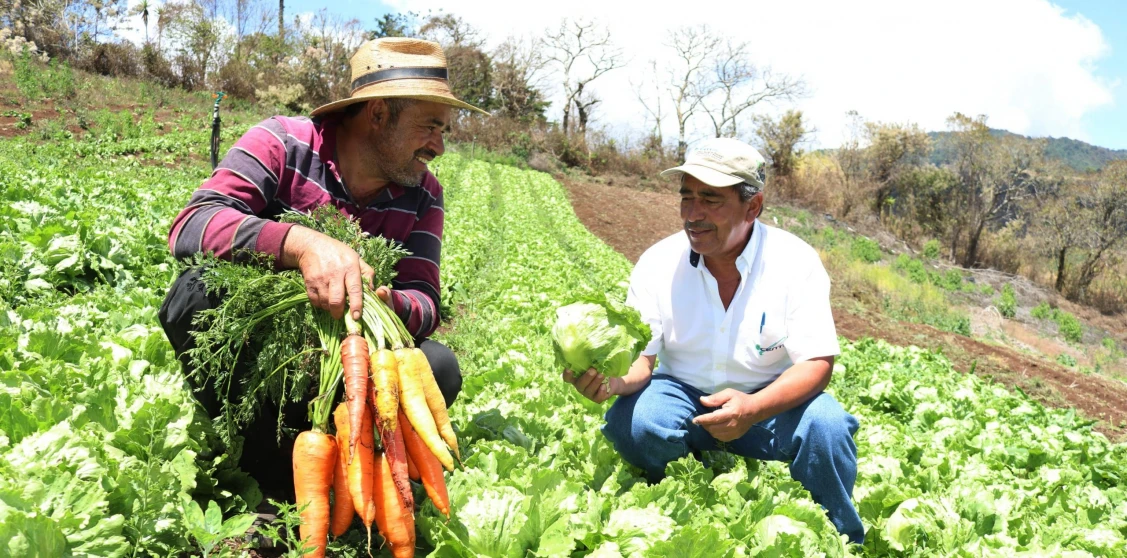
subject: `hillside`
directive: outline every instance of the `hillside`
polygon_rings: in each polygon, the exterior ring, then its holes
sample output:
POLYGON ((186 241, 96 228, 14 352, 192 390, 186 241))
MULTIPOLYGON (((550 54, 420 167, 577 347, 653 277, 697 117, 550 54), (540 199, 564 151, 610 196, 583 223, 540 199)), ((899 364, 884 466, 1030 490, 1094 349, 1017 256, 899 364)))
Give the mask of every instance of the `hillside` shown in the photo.
MULTIPOLYGON (((1127 149, 1115 150, 1064 137, 1058 138, 1047 138, 1046 155, 1051 159, 1058 160, 1078 171, 1083 172, 1099 170, 1112 161, 1127 159, 1127 149)), ((929 160, 936 165, 942 165, 951 162, 952 152, 949 142, 952 132, 928 132, 933 142, 929 160)), ((1012 137, 1024 139, 1036 139, 999 129, 991 129, 991 133, 997 137, 1012 137)))

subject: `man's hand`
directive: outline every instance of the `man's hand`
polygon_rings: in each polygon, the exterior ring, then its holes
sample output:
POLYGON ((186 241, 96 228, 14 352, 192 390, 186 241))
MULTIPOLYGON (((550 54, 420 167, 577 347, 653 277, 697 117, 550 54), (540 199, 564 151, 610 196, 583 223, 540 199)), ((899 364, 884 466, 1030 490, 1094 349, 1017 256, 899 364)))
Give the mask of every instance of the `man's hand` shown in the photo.
POLYGON ((363 300, 363 284, 372 287, 374 271, 369 265, 362 261, 356 251, 347 245, 323 234, 300 226, 295 226, 287 233, 282 250, 284 267, 298 268, 302 274, 311 304, 327 311, 336 319, 342 318, 346 305, 354 320, 360 320, 363 300))
POLYGON ((376 289, 375 293, 380 300, 386 305, 390 308, 394 310, 391 297, 392 296, 392 292, 390 288, 386 286, 381 286, 376 289))
POLYGON ((692 422, 702 427, 718 441, 727 442, 740 438, 756 423, 769 417, 764 416, 754 396, 732 389, 726 389, 718 393, 700 398, 702 404, 708 407, 720 407, 717 410, 695 417, 692 422))
POLYGON ((583 396, 596 403, 602 403, 614 395, 624 394, 624 382, 622 378, 606 378, 593 368, 589 368, 586 373, 577 376, 570 370, 565 370, 562 375, 564 381, 573 385, 583 396))

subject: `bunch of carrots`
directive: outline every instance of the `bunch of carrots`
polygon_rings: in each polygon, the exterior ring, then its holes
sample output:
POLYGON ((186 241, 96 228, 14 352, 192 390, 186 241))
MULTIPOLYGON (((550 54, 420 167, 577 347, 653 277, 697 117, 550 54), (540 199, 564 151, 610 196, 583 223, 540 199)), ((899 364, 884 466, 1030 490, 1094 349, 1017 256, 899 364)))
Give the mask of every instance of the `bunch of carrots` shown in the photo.
MULTIPOLYGON (((209 292, 224 295, 219 307, 199 312, 193 338, 197 346, 189 351, 194 375, 213 383, 221 401, 221 416, 216 418, 220 438, 233 448, 240 442, 236 432, 257 414, 262 398, 274 398, 277 403, 306 396, 310 381, 318 382, 317 395, 310 404, 311 429, 297 436, 293 458, 295 490, 302 521, 300 531, 303 547, 315 549, 313 556, 324 556, 330 530, 335 537, 345 533, 355 514, 360 516, 370 535, 373 521, 396 557, 414 555, 414 503, 409 478, 420 480, 433 503, 448 518, 451 511, 442 470, 452 471, 459 448, 442 397, 428 363, 399 318, 371 290, 365 289, 361 321, 333 319, 327 312, 311 307, 301 275, 295 270, 278 271, 268 258, 241 265, 203 254, 192 263, 202 269, 209 292), (252 363, 248 372, 239 377, 234 373, 244 358, 252 363), (344 401, 334 410, 333 403, 343 381, 344 401), (306 355, 320 355, 318 370, 306 355), (310 324, 317 339, 309 338, 310 324)), ((356 221, 325 205, 308 214, 288 213, 281 218, 321 232, 352 246, 374 270, 373 283, 388 284, 395 275, 394 265, 407 253, 399 244, 363 233, 356 221)))
MULTIPOLYGON (((302 517, 300 534, 303 546, 316 549, 312 556, 324 556, 329 533, 341 537, 358 514, 368 531, 369 541, 373 521, 395 557, 413 556, 415 545, 414 504, 409 478, 421 481, 427 494, 440 512, 449 517, 450 507, 443 470, 454 470, 454 456, 461 457, 444 401, 424 353, 413 344, 401 321, 380 301, 368 292, 362 322, 345 317, 346 336, 339 344, 328 338, 321 339, 327 349, 322 366, 322 391, 312 404, 313 428, 300 434, 295 443, 293 459, 296 502, 302 517), (328 430, 330 402, 340 380, 345 384, 344 399, 332 413, 335 435, 328 430)), ((332 319, 319 312, 319 320, 332 319)), ((330 333, 331 326, 318 328, 330 333)))

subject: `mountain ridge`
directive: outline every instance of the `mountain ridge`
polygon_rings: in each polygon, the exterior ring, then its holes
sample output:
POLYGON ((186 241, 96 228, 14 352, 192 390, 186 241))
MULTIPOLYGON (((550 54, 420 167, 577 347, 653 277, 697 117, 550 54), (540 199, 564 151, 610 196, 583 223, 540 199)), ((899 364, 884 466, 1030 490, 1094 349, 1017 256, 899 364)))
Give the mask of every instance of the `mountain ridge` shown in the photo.
MULTIPOLYGON (((1098 171, 1111 162, 1118 160, 1127 160, 1127 149, 1112 149, 1065 137, 1032 137, 1014 133, 1007 130, 990 128, 991 134, 997 137, 1012 137, 1028 140, 1046 139, 1045 153, 1048 158, 1059 160, 1073 169, 1080 172, 1098 171)), ((932 141, 930 161, 938 166, 952 161, 952 150, 949 144, 949 139, 953 132, 933 131, 926 133, 932 141)))

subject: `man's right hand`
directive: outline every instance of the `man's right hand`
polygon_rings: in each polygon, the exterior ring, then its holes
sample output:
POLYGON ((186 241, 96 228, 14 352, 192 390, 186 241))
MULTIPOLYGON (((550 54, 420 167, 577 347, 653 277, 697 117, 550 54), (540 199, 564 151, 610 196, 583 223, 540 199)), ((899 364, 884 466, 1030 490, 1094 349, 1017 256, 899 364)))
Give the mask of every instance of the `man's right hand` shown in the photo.
POLYGON ((282 249, 282 266, 288 268, 297 268, 302 274, 311 304, 327 311, 336 319, 341 319, 346 308, 351 312, 353 319, 360 320, 363 301, 363 286, 366 282, 371 288, 375 270, 360 259, 358 253, 346 244, 321 233, 299 226, 294 226, 288 231, 282 249))
POLYGON ((563 381, 572 384, 581 395, 596 403, 602 403, 614 395, 622 394, 623 388, 623 378, 606 378, 593 368, 589 368, 584 374, 576 375, 570 370, 564 370, 563 375, 563 381))

